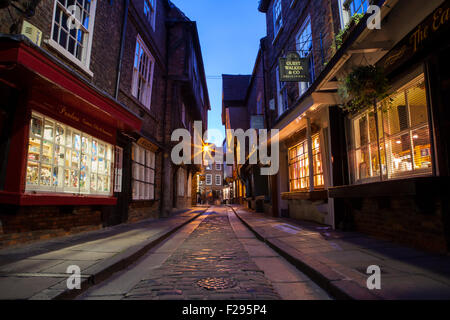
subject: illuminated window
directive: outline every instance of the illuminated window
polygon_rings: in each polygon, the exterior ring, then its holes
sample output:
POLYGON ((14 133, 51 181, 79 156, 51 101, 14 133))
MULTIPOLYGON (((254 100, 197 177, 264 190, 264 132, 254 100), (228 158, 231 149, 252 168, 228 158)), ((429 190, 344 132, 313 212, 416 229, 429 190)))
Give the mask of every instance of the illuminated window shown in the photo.
POLYGON ((133 144, 132 153, 133 178, 132 182, 133 190, 133 200, 154 200, 155 178, 155 170, 156 160, 155 153, 141 147, 136 144, 133 144))
POLYGON ((432 173, 431 143, 428 122, 428 116, 425 83, 423 74, 390 97, 391 101, 384 101, 378 105, 377 114, 380 140, 378 145, 375 116, 374 112, 369 110, 352 119, 352 138, 350 152, 351 173, 353 183, 359 183, 373 180, 390 179, 419 175, 428 175, 432 173), (380 174, 380 164, 382 169, 380 174))
POLYGON ((33 112, 31 120, 27 163, 26 186, 26 191, 37 191, 79 194, 111 195, 111 186, 113 151, 112 145, 108 144, 89 135, 46 117, 37 113, 33 112))
POLYGON ((133 70, 132 88, 132 92, 133 96, 137 98, 144 106, 150 109, 151 105, 152 88, 154 67, 155 61, 149 50, 147 48, 139 35, 137 38, 133 70))
MULTIPOLYGON (((289 149, 289 168, 290 190, 295 191, 307 189, 309 188, 309 167, 308 144, 306 139, 294 147, 289 149)), ((324 187, 324 182, 319 135, 317 134, 312 137, 312 151, 313 161, 314 183, 315 187, 324 187)))

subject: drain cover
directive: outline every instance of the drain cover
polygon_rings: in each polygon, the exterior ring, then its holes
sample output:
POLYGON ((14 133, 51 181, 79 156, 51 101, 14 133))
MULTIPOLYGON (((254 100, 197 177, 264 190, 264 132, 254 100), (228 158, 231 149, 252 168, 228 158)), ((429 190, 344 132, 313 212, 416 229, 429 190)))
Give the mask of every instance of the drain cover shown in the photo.
POLYGON ((219 290, 231 288, 235 286, 236 284, 234 280, 233 279, 219 278, 207 278, 197 281, 197 285, 204 288, 208 290, 219 290))

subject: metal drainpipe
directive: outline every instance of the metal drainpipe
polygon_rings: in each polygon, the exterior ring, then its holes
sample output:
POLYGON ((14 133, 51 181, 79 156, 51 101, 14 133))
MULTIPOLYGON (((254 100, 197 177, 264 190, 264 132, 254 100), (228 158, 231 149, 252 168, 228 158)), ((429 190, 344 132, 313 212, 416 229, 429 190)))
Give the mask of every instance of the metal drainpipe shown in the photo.
POLYGON ((114 96, 117 101, 118 98, 119 90, 121 74, 122 63, 124 50, 126 33, 127 25, 127 21, 129 8, 129 4, 130 0, 124 0, 124 4, 125 6, 123 19, 121 37, 120 49, 119 56, 119 60, 117 66, 117 76, 115 90, 115 96, 114 96))
MULTIPOLYGON (((164 101, 164 106, 167 107, 168 93, 169 68, 169 52, 170 32, 171 25, 166 24, 166 51, 165 55, 166 73, 165 78, 164 101)), ((159 203, 160 209, 160 216, 163 212, 164 206, 164 196, 165 190, 164 186, 165 186, 164 182, 165 172, 166 150, 162 150, 162 165, 161 172, 160 205, 159 203)), ((166 144, 166 112, 163 112, 162 135, 162 145, 165 146, 166 144)))

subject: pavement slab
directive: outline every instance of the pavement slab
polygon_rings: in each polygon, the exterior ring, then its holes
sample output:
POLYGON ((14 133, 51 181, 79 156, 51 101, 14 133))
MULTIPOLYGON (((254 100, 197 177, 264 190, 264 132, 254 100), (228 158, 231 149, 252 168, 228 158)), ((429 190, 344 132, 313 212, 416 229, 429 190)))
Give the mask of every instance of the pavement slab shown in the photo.
POLYGON ((314 223, 281 218, 266 217, 240 206, 233 205, 232 208, 243 222, 273 248, 318 283, 321 287, 325 288, 337 298, 350 299, 450 299, 450 257, 446 255, 437 255, 405 247, 386 241, 377 239, 355 232, 342 232, 314 223), (380 266, 381 272, 381 290, 368 290, 367 285, 367 268, 372 265, 380 266), (289 231, 293 228, 282 229, 280 225, 292 225, 298 228, 299 232, 289 231))
POLYGON ((197 217, 207 209, 207 207, 199 207, 177 213, 173 217, 157 220, 150 220, 137 223, 118 226, 62 238, 49 240, 0 250, 0 299, 8 300, 25 299, 50 299, 71 298, 81 293, 95 282, 97 283, 107 278, 116 271, 126 267, 156 245, 163 239, 197 217), (67 289, 66 281, 68 277, 67 266, 78 265, 82 272, 82 290, 72 290, 67 289))

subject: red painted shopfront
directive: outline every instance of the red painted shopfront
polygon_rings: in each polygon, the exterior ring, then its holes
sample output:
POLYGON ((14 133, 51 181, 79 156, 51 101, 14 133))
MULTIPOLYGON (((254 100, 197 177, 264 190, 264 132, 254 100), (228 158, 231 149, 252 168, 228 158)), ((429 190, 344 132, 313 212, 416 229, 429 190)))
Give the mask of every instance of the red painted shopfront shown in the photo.
MULTIPOLYGON (((3 149, 3 171, 0 192, 0 205, 17 207, 38 206, 114 206, 117 200, 114 196, 115 149, 117 132, 139 132, 141 125, 141 119, 115 100, 95 87, 44 51, 21 40, 0 41, 0 84, 3 92, 14 91, 16 98, 12 99, 2 117, 2 133, 8 147, 3 149)), ((8 229, 8 213, 0 212, 3 218, 3 229, 8 229)))

